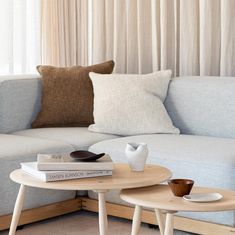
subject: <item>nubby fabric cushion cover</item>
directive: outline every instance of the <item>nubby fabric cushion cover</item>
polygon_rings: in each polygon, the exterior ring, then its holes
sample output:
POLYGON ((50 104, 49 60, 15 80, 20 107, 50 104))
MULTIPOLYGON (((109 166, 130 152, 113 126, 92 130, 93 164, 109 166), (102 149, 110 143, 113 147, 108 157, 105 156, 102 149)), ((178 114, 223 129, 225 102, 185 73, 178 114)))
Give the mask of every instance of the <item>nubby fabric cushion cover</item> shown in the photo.
POLYGON ((93 90, 92 83, 89 77, 89 72, 94 72, 102 74, 108 74, 112 73, 114 66, 114 61, 108 61, 103 63, 86 67, 78 66, 68 67, 38 66, 37 68, 42 77, 43 87, 41 105, 41 110, 32 124, 32 128, 49 127, 62 127, 64 126, 69 127, 76 126, 81 127, 88 126, 93 123, 93 90))
POLYGON ((163 104, 166 97, 169 83, 171 79, 171 70, 166 70, 144 75, 124 74, 101 75, 93 72, 89 74, 93 84, 94 94, 94 121, 95 123, 89 126, 89 130, 95 132, 107 133, 126 136, 129 135, 133 135, 159 133, 171 133, 178 134, 180 130, 173 126, 172 122, 163 104))

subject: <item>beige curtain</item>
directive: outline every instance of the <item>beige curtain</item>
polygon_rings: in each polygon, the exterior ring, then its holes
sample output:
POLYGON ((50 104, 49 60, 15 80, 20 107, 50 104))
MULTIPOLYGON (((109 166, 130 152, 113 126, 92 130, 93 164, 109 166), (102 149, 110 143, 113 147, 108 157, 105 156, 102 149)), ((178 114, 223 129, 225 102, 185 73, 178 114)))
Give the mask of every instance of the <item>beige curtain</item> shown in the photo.
POLYGON ((116 72, 123 73, 146 73, 162 69, 172 69, 175 75, 210 75, 235 76, 235 0, 93 0, 92 17, 93 26, 92 37, 92 62, 95 63, 110 59, 114 59, 116 63, 116 72))
POLYGON ((162 69, 172 69, 175 75, 210 75, 235 76, 235 0, 42 0, 42 60, 44 64, 50 64, 60 66, 83 65, 101 62, 113 58, 116 64, 115 71, 121 73, 146 73, 162 69))
POLYGON ((42 38, 42 60, 43 64, 48 64, 58 66, 88 65, 88 0, 41 0, 41 16, 42 38))

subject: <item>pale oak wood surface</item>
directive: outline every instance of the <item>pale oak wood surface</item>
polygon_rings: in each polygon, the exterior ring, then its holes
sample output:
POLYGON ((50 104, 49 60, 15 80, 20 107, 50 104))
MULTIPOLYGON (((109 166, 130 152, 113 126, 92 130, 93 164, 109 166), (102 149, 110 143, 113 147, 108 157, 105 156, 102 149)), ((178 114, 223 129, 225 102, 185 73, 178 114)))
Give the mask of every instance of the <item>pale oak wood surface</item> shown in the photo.
POLYGON ((217 192, 224 196, 220 201, 205 203, 201 203, 189 202, 180 197, 175 197, 172 193, 168 185, 158 185, 156 186, 147 187, 135 189, 128 189, 122 190, 121 197, 124 200, 130 203, 135 205, 139 205, 144 207, 155 208, 172 211, 186 211, 203 212, 222 211, 235 210, 235 192, 227 190, 209 188, 197 187, 193 187, 192 193, 208 193, 217 192))
POLYGON ((29 186, 41 188, 63 190, 106 190, 117 189, 134 188, 141 187, 158 184, 170 178, 172 173, 166 168, 160 166, 154 165, 145 165, 145 172, 132 172, 127 164, 115 164, 113 174, 112 176, 97 177, 71 180, 52 182, 44 182, 33 177, 25 173, 20 169, 14 171, 10 174, 10 178, 17 183, 29 186))
MULTIPOLYGON (((235 192, 227 190, 216 189, 199 187, 194 187, 191 193, 209 193, 216 192, 221 194, 224 196, 221 200, 214 202, 198 203, 186 201, 181 197, 177 197, 173 195, 169 186, 167 185, 159 185, 155 186, 135 189, 130 189, 122 190, 121 195, 120 195, 123 200, 136 205, 135 213, 142 210, 142 206, 157 209, 165 210, 168 212, 166 213, 165 228, 163 232, 161 228, 161 234, 168 235, 174 235, 174 213, 181 211, 204 212, 224 211, 231 210, 235 210, 235 192)), ((139 235, 138 230, 140 221, 139 220, 133 223, 132 229, 133 235, 139 235)), ((157 217, 159 224, 163 224, 163 220, 157 214, 157 217)))

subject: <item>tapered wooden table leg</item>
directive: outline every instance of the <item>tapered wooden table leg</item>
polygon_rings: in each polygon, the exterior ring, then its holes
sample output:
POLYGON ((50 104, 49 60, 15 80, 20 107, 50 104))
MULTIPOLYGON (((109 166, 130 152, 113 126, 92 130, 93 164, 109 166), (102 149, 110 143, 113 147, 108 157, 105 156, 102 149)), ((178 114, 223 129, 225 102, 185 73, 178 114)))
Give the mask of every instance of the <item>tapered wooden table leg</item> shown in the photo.
POLYGON ((19 220, 23 205, 25 192, 25 186, 22 184, 21 184, 18 195, 16 200, 14 209, 11 223, 10 228, 9 235, 15 235, 16 230, 19 220))
POLYGON ((138 235, 139 233, 141 221, 142 209, 142 207, 137 205, 136 204, 133 218, 132 229, 131 235, 138 235))
POLYGON ((99 225, 100 235, 107 235, 108 231, 107 213, 106 211, 105 198, 105 192, 106 194, 107 190, 96 190, 97 194, 98 192, 99 208, 99 225))
POLYGON ((166 215, 166 219, 165 228, 164 235, 173 235, 174 231, 174 214, 175 212, 168 211, 166 215))
POLYGON ((162 235, 164 235, 165 225, 165 223, 162 212, 160 209, 155 209, 155 212, 159 227, 160 233, 162 235))

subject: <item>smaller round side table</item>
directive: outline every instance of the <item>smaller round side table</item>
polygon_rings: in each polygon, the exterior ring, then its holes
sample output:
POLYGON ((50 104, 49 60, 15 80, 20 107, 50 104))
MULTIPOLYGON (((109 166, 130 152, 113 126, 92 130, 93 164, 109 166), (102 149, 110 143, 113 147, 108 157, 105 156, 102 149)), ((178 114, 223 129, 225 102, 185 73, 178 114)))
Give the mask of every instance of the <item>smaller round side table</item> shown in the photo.
POLYGON ((134 214, 132 227, 132 231, 131 235, 138 235, 141 221, 141 215, 142 207, 146 207, 154 209, 158 222, 161 235, 173 235, 174 224, 173 222, 174 214, 179 211, 202 212, 209 212, 224 211, 235 210, 235 192, 227 190, 209 188, 197 187, 193 187, 192 193, 208 193, 217 192, 224 196, 221 200, 213 202, 205 202, 201 203, 195 202, 190 202, 185 200, 181 197, 175 197, 172 193, 169 186, 165 185, 159 185, 155 186, 147 187, 135 189, 126 189, 122 190, 120 195, 123 200, 129 203, 136 205, 134 214), (165 224, 163 220, 162 210, 166 211, 166 219, 165 224))

